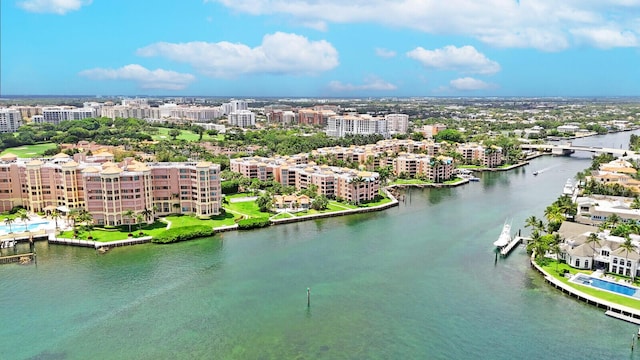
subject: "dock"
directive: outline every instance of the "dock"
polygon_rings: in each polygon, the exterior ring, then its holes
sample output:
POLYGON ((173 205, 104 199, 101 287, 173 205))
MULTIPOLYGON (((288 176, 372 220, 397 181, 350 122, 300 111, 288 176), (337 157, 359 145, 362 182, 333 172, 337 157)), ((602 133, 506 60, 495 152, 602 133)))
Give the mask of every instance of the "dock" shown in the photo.
POLYGON ((28 259, 28 263, 31 263, 34 259, 36 255, 35 253, 31 252, 29 253, 25 253, 0 257, 0 264, 17 263, 21 263, 25 262, 25 259, 28 259))
POLYGON ((622 312, 617 312, 610 310, 605 311, 605 315, 621 320, 629 322, 638 325, 640 325, 640 319, 632 317, 633 316, 626 315, 622 312))
POLYGON ((152 238, 151 236, 147 236, 135 238, 132 237, 128 239, 114 241, 108 242, 103 242, 87 240, 74 239, 62 238, 58 238, 54 235, 48 238, 48 242, 52 244, 56 244, 76 246, 81 247, 88 247, 98 249, 103 247, 108 248, 148 243, 150 242, 152 238))
POLYGON ((520 236, 516 236, 505 246, 500 249, 500 254, 503 256, 507 256, 515 247, 521 243, 522 243, 525 238, 520 236))

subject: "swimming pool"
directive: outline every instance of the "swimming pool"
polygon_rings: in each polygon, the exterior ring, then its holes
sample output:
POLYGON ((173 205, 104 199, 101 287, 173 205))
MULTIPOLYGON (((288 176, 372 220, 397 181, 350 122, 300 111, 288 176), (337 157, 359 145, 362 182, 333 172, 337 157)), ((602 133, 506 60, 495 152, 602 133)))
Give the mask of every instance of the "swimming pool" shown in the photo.
POLYGON ((583 285, 591 286, 600 289, 624 295, 633 297, 640 298, 640 293, 637 288, 633 287, 596 278, 584 275, 579 275, 571 281, 583 285))
MULTIPOLYGON (((15 232, 25 232, 25 225, 22 221, 17 221, 12 223, 11 227, 7 226, 3 221, 0 225, 0 235, 7 234, 11 232, 17 233, 15 232)), ((27 230, 30 231, 38 230, 41 226, 49 224, 49 222, 37 222, 27 223, 27 230)))

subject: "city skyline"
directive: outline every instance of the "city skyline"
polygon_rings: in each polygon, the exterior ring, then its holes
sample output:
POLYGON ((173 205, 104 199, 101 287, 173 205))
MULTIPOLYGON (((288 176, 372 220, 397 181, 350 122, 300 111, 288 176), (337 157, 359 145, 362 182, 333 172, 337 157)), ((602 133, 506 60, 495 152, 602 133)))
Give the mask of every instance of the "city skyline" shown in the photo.
POLYGON ((412 0, 390 1, 375 0, 365 2, 258 0, 211 0, 187 2, 161 2, 158 7, 142 1, 66 0, 19 0, 2 3, 0 96, 39 94, 257 96, 343 97, 474 96, 640 96, 639 44, 640 24, 640 1, 630 0, 553 2, 548 0, 530 1, 452 1, 444 3, 412 0))

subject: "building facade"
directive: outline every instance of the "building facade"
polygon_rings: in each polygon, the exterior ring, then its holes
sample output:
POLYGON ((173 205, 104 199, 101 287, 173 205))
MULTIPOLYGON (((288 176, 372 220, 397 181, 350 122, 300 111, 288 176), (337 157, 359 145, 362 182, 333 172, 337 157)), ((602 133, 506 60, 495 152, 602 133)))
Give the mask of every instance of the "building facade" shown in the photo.
POLYGON ((118 164, 109 161, 109 157, 96 156, 94 160, 103 159, 103 162, 77 162, 64 153, 53 157, 26 161, 8 154, 0 158, 0 211, 7 211, 16 206, 20 205, 34 212, 40 212, 61 207, 78 210, 83 209, 91 213, 96 224, 105 225, 120 225, 132 220, 124 217, 124 212, 131 210, 136 213, 157 208, 156 215, 165 215, 173 213, 192 214, 203 217, 220 214, 220 165, 206 162, 196 163, 141 163, 130 159, 118 164))
POLYGON ((20 110, 15 109, 0 108, 0 133, 11 133, 16 132, 23 122, 23 120, 20 110))

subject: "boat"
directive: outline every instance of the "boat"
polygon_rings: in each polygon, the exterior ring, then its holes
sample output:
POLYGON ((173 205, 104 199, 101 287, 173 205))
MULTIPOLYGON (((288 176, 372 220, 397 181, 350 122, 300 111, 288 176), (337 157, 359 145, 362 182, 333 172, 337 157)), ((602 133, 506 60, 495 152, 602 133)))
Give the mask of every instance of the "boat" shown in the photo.
POLYGON ((536 171, 532 173, 534 174, 532 175, 536 176, 540 173, 537 171, 536 171))
POLYGON ((468 180, 472 182, 479 182, 480 180, 480 178, 476 177, 472 177, 474 176, 468 178, 468 180))
POLYGON ((570 177, 565 184, 563 190, 563 195, 573 195, 575 187, 570 177))
POLYGON ((501 248, 507 245, 508 245, 511 240, 511 225, 508 223, 506 221, 499 237, 493 244, 495 246, 501 248))

